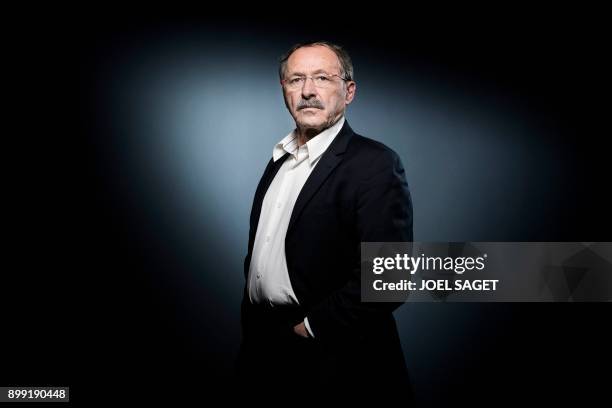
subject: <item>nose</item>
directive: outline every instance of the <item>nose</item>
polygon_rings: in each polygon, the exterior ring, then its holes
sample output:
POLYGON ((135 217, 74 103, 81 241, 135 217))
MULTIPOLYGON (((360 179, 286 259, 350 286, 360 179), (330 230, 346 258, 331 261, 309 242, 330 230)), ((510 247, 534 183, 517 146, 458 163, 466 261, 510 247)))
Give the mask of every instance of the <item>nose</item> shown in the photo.
POLYGON ((302 89, 302 96, 304 99, 308 99, 317 95, 316 90, 313 79, 309 77, 308 76, 304 82, 302 89))

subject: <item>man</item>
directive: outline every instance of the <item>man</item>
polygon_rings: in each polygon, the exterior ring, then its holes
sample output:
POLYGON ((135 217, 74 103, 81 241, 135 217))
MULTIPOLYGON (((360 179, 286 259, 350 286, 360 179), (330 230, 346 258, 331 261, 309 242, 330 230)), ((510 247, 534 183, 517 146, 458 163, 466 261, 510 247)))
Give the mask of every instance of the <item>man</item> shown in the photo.
POLYGON ((295 45, 281 60, 279 72, 285 103, 296 124, 295 130, 277 144, 256 191, 251 214, 248 250, 244 265, 246 282, 242 307, 243 340, 238 361, 238 373, 245 386, 254 392, 312 393, 322 391, 342 394, 350 388, 352 396, 381 392, 408 393, 406 368, 392 311, 398 303, 363 303, 360 299, 360 243, 370 241, 387 242, 412 241, 412 207, 403 167, 397 154, 382 144, 354 133, 344 117, 346 108, 353 100, 356 89, 350 57, 342 47, 326 42, 295 45))

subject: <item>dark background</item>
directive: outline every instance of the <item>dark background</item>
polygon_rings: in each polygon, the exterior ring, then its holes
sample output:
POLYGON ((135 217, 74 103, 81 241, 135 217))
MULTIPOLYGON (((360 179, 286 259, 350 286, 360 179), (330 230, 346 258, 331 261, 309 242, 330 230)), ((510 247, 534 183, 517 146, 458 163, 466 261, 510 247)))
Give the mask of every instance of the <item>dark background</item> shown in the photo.
MULTIPOLYGON (((56 9, 53 14, 17 19, 10 47, 10 93, 5 140, 7 242, 2 287, 3 315, 1 381, 3 385, 70 385, 73 401, 125 397, 152 400, 179 396, 203 401, 225 388, 239 342, 239 304, 243 281, 241 265, 247 246, 247 220, 254 191, 274 144, 292 129, 276 76, 278 56, 296 42, 324 39, 344 45, 353 56, 358 93, 346 116, 355 131, 388 144, 402 156, 414 201, 415 241, 610 241, 608 135, 607 67, 603 66, 605 29, 597 14, 536 12, 426 18, 415 12, 361 16, 336 9, 337 19, 319 19, 315 11, 294 18, 253 20, 245 17, 129 18, 95 10, 75 17, 56 9)), ((395 313, 418 401, 426 405, 462 401, 587 402, 604 393, 605 372, 610 368, 609 306, 605 304, 406 304, 395 313)))

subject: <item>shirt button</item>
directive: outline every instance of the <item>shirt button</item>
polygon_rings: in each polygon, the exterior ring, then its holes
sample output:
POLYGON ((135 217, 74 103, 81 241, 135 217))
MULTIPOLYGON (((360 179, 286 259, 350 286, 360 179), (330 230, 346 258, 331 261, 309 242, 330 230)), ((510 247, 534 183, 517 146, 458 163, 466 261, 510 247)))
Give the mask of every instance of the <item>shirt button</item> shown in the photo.
POLYGON ((281 208, 281 204, 279 201, 277 204, 277 208, 281 208))
POLYGON ((258 279, 262 278, 261 277, 261 274, 259 274, 255 277, 258 279))
POLYGON ((268 242, 270 241, 270 236, 266 236, 266 237, 265 241, 268 242))

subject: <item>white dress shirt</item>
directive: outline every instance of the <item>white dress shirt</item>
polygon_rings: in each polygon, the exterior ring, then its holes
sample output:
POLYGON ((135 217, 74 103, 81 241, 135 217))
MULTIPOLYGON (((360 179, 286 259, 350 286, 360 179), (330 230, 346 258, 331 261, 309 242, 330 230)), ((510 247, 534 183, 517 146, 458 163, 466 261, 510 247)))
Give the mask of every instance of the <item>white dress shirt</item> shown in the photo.
MULTIPOLYGON (((273 161, 277 161, 287 153, 291 154, 282 165, 269 186, 263 201, 250 263, 248 281, 248 292, 251 303, 267 303, 271 305, 299 304, 291 285, 285 257, 285 238, 294 205, 303 186, 322 155, 338 134, 345 120, 342 116, 334 125, 312 138, 305 144, 298 147, 296 131, 292 132, 273 147, 273 161)), ((306 318, 304 322, 310 335, 314 336, 306 318)))

